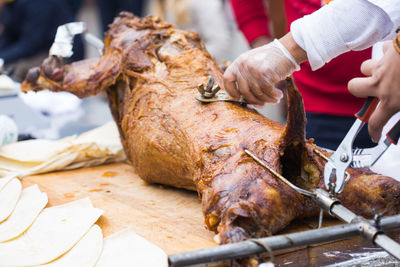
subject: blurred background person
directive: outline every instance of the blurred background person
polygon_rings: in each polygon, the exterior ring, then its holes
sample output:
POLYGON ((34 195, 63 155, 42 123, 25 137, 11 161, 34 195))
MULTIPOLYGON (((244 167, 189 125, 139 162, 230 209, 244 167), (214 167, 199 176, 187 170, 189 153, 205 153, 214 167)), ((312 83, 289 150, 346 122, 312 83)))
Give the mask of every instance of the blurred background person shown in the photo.
MULTIPOLYGON (((207 0, 203 1, 187 0, 148 0, 121 1, 105 0, 0 0, 0 22, 2 26, 0 32, 0 57, 4 57, 7 69, 15 68, 14 76, 19 82, 23 79, 27 70, 31 67, 40 65, 47 56, 50 47, 54 40, 57 26, 76 20, 85 22, 89 32, 101 38, 120 11, 127 11, 139 16, 150 15, 157 15, 177 25, 181 28, 199 32, 211 54, 216 57, 220 63, 224 60, 232 60, 249 48, 242 34, 238 31, 234 21, 230 4, 228 0, 207 0), (18 60, 7 56, 9 49, 18 55, 18 60), (11 45, 4 44, 16 44, 19 48, 11 49, 11 45)), ((59 93, 44 91, 38 93, 18 94, 19 89, 17 84, 15 89, 7 92, 7 97, 2 98, 0 93, 0 114, 6 114, 13 118, 18 126, 20 133, 37 138, 47 138, 54 139, 74 134, 78 134, 103 124, 112 119, 107 103, 102 95, 81 99, 65 92, 59 93)), ((90 58, 99 57, 98 50, 85 43, 83 50, 80 35, 74 43, 74 56, 66 61, 75 61, 83 58, 90 58)))
POLYGON ((122 11, 127 11, 132 13, 137 16, 142 16, 143 11, 145 4, 145 0, 97 0, 98 7, 100 12, 101 24, 103 33, 108 30, 108 25, 112 23, 115 17, 122 11))
MULTIPOLYGON (((312 71, 309 62, 301 64, 301 70, 293 73, 295 82, 303 97, 308 122, 306 128, 307 138, 315 137, 315 143, 323 147, 335 150, 342 140, 354 121, 354 114, 363 106, 364 100, 351 95, 347 88, 347 82, 353 78, 361 76, 360 64, 371 57, 371 48, 361 51, 349 52, 334 59, 318 70, 312 71)), ((317 0, 231 0, 231 2, 237 23, 252 48, 264 45, 270 42, 275 38, 279 38, 289 31, 292 22, 321 8, 325 1, 317 0)), ((370 147, 374 145, 371 140, 365 126, 355 141, 355 147, 370 147)))
POLYGON ((229 18, 230 12, 228 3, 222 0, 154 0, 149 3, 148 14, 157 16, 166 21, 176 25, 177 28, 197 32, 205 43, 208 52, 216 59, 218 63, 222 63, 223 61, 232 59, 232 40, 235 38, 232 29, 229 18))
MULTIPOLYGON (((71 7, 67 0, 62 1, 58 0, 0 0, 0 58, 4 59, 5 69, 13 69, 13 78, 18 81, 22 81, 25 77, 26 72, 32 67, 38 65, 48 56, 48 52, 54 40, 57 27, 63 24, 74 21, 74 15, 71 7)), ((74 54, 69 61, 74 61, 82 59, 84 55, 83 45, 80 37, 76 36, 74 44, 74 54)))

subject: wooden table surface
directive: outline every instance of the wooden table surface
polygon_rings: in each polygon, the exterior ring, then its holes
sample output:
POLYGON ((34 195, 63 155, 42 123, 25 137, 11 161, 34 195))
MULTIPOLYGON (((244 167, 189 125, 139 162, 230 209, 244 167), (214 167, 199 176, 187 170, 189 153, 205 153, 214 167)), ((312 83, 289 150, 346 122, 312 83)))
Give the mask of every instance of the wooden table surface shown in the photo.
POLYGON ((101 166, 25 177, 22 181, 24 187, 34 184, 38 184, 40 189, 48 194, 49 202, 47 207, 58 205, 89 196, 94 206, 103 209, 104 213, 97 222, 103 231, 103 235, 106 236, 130 226, 134 231, 162 248, 169 254, 198 249, 217 245, 213 240, 214 234, 205 228, 200 202, 196 193, 158 185, 152 185, 141 180, 132 167, 123 163, 117 163, 101 166))
MULTIPOLYGON (((206 229, 200 203, 196 193, 164 186, 149 184, 141 180, 130 165, 123 163, 116 163, 102 166, 24 177, 22 181, 24 187, 34 184, 38 184, 41 190, 47 193, 49 200, 48 207, 62 204, 89 196, 94 206, 103 209, 104 213, 97 222, 103 231, 104 237, 130 226, 137 233, 160 247, 168 254, 179 253, 218 245, 213 241, 214 233, 206 229)), ((373 248, 373 246, 359 239, 353 239, 347 242, 342 241, 308 248, 276 257, 276 265, 288 266, 292 258, 294 265, 301 266, 299 259, 305 262, 305 266, 309 266, 312 260, 314 266, 326 265, 328 259, 332 259, 332 255, 324 254, 324 252, 330 252, 334 248, 336 252, 346 247, 347 254, 357 251, 357 249, 373 248)), ((285 229, 283 233, 305 230, 310 230, 310 225, 316 226, 317 222, 316 218, 304 221, 296 221, 285 229)), ((339 224, 339 220, 325 220, 325 225, 339 224)), ((334 257, 332 262, 337 262, 334 257)))

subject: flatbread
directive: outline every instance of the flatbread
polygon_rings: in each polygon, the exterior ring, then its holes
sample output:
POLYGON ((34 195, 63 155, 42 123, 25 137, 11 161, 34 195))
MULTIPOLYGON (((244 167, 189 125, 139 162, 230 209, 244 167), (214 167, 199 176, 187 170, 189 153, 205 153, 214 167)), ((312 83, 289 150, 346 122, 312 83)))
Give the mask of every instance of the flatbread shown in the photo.
POLYGON ((53 157, 59 152, 64 150, 71 145, 71 141, 76 137, 68 137, 63 139, 55 141, 51 140, 39 139, 28 140, 10 144, 0 147, 0 155, 1 157, 21 162, 41 163, 46 161, 53 157))
POLYGON ((2 178, 0 178, 0 192, 3 188, 11 179, 16 178, 14 175, 10 175, 6 176, 2 178))
POLYGON ((3 91, 15 89, 17 86, 17 84, 8 76, 4 74, 1 74, 0 77, 0 91, 3 91))
POLYGON ((94 225, 89 231, 72 249, 62 256, 54 261, 50 263, 38 266, 49 267, 83 267, 94 266, 98 260, 102 251, 103 243, 103 237, 101 228, 97 225, 94 225))
POLYGON ((105 150, 109 154, 115 154, 119 153, 122 149, 119 133, 116 123, 114 121, 110 121, 102 126, 81 134, 78 138, 73 141, 74 144, 78 144, 91 143, 95 141, 95 145, 102 154, 105 150))
POLYGON ((92 206, 90 199, 86 198, 59 206, 44 209, 27 231, 17 238, 6 242, 0 243, 0 266, 28 266, 49 263, 69 250, 85 235, 101 215, 103 211, 92 206))
POLYGON ((0 176, 4 175, 8 175, 10 173, 16 174, 20 177, 24 177, 32 174, 43 173, 62 169, 67 166, 76 159, 78 152, 73 152, 66 150, 68 151, 56 155, 47 161, 41 163, 27 162, 22 162, 8 159, 0 157, 0 176), (2 168, 1 166, 7 166, 6 168, 2 168))
POLYGON ((47 194, 40 191, 37 185, 33 185, 24 189, 19 200, 10 216, 2 223, 0 223, 0 243, 14 238, 18 236, 28 229, 40 213, 45 207, 48 201, 47 194))
POLYGON ((21 183, 18 178, 12 178, 3 188, 0 192, 0 223, 4 221, 4 220, 8 218, 14 209, 21 194, 22 188, 21 183))
POLYGON ((57 141, 36 139, 11 144, 0 147, 0 177, 8 175, 16 175, 22 177, 29 175, 50 172, 50 171, 71 169, 102 164, 108 162, 124 161, 126 157, 121 144, 117 127, 115 122, 110 122, 102 126, 78 136, 71 136, 57 141))
POLYGON ((146 267, 168 267, 168 255, 160 248, 138 235, 132 229, 128 228, 104 239, 103 251, 97 264, 96 267, 110 267, 108 266, 119 267, 135 266, 146 267))

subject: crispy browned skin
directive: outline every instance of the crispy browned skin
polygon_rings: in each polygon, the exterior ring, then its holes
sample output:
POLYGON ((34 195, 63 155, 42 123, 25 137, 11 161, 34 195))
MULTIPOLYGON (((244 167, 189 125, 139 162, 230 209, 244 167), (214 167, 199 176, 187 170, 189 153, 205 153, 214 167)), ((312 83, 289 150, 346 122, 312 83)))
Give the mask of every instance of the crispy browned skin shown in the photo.
MULTIPOLYGON (((243 152, 246 147, 276 170, 303 188, 323 187, 322 173, 325 162, 314 153, 315 145, 305 139, 304 133, 305 119, 302 99, 289 78, 285 82, 288 99, 288 123, 285 127, 260 115, 252 109, 230 103, 201 104, 195 100, 197 84, 206 83, 211 75, 222 85, 222 73, 215 62, 206 51, 197 34, 178 30, 171 25, 154 18, 138 18, 124 12, 113 23, 106 35, 104 56, 99 60, 89 60, 62 66, 57 58, 50 57, 38 68, 31 70, 23 84, 23 90, 39 90, 43 88, 55 91, 68 91, 82 97, 106 90, 114 118, 119 127, 121 139, 129 159, 141 177, 148 182, 164 184, 197 191, 201 200, 206 223, 209 229, 219 233, 223 243, 232 242, 247 238, 270 235, 282 229, 294 219, 315 214, 316 208, 310 201, 279 181, 269 172, 258 165, 243 152)), ((373 208, 385 214, 399 213, 400 184, 391 178, 373 174, 366 170, 352 171, 352 178, 341 197, 345 205, 359 214, 370 216, 373 208)))

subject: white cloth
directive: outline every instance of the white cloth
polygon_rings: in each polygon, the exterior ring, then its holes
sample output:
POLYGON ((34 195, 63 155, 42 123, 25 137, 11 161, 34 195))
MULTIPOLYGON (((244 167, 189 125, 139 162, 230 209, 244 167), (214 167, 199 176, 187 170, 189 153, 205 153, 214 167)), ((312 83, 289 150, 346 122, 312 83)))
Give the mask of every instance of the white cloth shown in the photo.
MULTIPOLYGON (((392 177, 399 181, 400 181, 400 142, 396 145, 391 145, 381 157, 374 165, 371 169, 376 172, 384 175, 392 177)), ((383 130, 381 140, 378 142, 383 142, 386 137, 386 133, 393 127, 396 122, 400 120, 400 112, 393 116, 385 126, 383 130)))
POLYGON ((312 69, 316 70, 337 56, 351 50, 362 50, 371 46, 378 41, 385 39, 390 38, 399 24, 400 26, 400 6, 399 1, 395 0, 335 0, 310 15, 305 16, 295 21, 291 25, 291 32, 296 43, 306 51, 312 69))
MULTIPOLYGON (((371 168, 374 171, 381 174, 395 178, 396 180, 400 181, 400 141, 398 145, 391 145, 388 149, 382 156, 371 168)), ((383 129, 381 138, 379 142, 383 142, 386 137, 386 133, 393 127, 396 122, 400 120, 400 112, 396 113, 388 122, 383 129)), ((383 42, 377 42, 373 47, 372 58, 379 60, 383 55, 383 42)))
POLYGON ((232 40, 231 31, 226 18, 223 2, 219 0, 192 0, 190 2, 192 23, 195 31, 197 31, 205 43, 207 49, 210 53, 219 63, 228 58, 227 54, 232 40))

